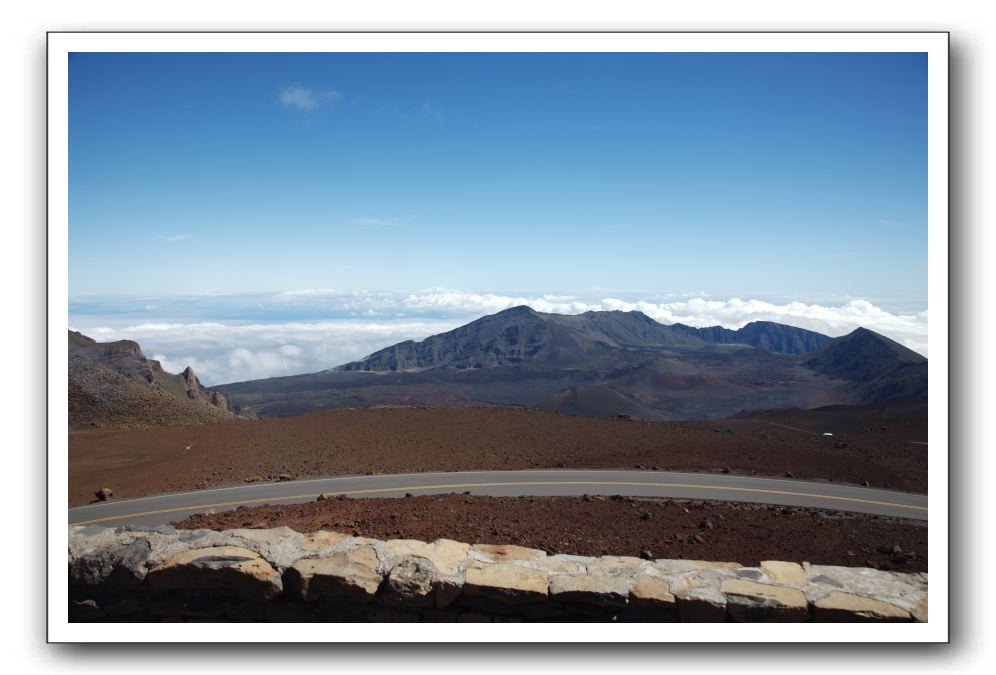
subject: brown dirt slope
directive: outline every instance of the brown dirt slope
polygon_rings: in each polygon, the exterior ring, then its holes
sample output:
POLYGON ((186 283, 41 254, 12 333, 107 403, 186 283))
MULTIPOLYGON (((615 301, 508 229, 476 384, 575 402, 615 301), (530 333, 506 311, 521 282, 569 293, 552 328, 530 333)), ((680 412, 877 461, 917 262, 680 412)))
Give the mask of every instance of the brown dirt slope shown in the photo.
POLYGON ((289 418, 242 420, 203 426, 140 430, 92 430, 69 434, 69 500, 72 505, 86 503, 99 487, 110 487, 119 498, 243 482, 255 476, 266 478, 284 474, 300 477, 373 473, 548 468, 653 468, 713 472, 726 468, 738 474, 827 479, 919 492, 927 491, 927 446, 908 443, 924 433, 904 427, 854 431, 828 438, 755 419, 729 420, 718 422, 649 422, 574 416, 523 409, 451 407, 428 408, 398 407, 335 410, 289 418))
POLYGON ((828 511, 710 502, 651 501, 628 498, 529 497, 499 497, 448 495, 390 499, 332 499, 302 504, 248 508, 187 518, 179 523, 180 527, 217 529, 288 526, 298 531, 337 530, 375 538, 454 539, 461 541, 524 545, 554 553, 639 556, 644 549, 657 558, 733 561, 752 566, 765 559, 853 566, 867 566, 908 572, 927 571, 927 527, 925 523, 828 511))

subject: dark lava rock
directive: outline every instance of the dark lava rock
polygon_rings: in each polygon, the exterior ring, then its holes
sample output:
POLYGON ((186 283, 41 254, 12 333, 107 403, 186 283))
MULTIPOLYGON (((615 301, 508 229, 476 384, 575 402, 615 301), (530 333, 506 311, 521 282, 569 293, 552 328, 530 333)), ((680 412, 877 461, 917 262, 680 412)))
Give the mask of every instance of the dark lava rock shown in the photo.
POLYGON ((97 618, 103 617, 104 613, 100 608, 95 601, 91 599, 80 601, 74 601, 70 603, 70 620, 83 621, 91 620, 97 618))
POLYGON ((652 560, 653 556, 652 552, 647 549, 642 549, 640 552, 640 558, 646 560, 652 560))

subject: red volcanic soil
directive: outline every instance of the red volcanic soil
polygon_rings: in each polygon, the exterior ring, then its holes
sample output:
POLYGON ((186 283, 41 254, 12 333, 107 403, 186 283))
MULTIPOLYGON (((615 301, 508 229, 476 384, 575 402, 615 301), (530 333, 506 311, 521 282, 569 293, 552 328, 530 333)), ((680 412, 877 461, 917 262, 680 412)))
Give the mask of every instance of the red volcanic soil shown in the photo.
POLYGON ((651 422, 575 416, 521 409, 470 407, 381 407, 337 410, 287 418, 240 420, 210 425, 139 430, 94 430, 69 433, 69 503, 74 506, 92 501, 95 490, 109 486, 117 499, 230 484, 285 474, 295 477, 431 471, 492 470, 543 468, 654 468, 689 471, 718 471, 724 468, 736 474, 826 479, 919 492, 927 489, 927 446, 909 443, 926 440, 926 423, 911 426, 906 422, 856 426, 828 438, 811 432, 834 427, 834 414, 847 419, 849 412, 827 413, 818 418, 819 427, 808 427, 792 417, 777 416, 702 422, 651 422))
POLYGON ((257 507, 189 517, 176 525, 185 528, 225 529, 247 527, 261 528, 285 525, 298 531, 337 530, 375 538, 453 539, 469 542, 515 544, 557 553, 639 556, 644 549, 656 558, 734 561, 752 567, 764 559, 876 568, 908 572, 927 572, 927 523, 822 510, 712 502, 687 502, 610 497, 496 497, 461 495, 428 495, 408 498, 336 498, 302 504, 257 507))

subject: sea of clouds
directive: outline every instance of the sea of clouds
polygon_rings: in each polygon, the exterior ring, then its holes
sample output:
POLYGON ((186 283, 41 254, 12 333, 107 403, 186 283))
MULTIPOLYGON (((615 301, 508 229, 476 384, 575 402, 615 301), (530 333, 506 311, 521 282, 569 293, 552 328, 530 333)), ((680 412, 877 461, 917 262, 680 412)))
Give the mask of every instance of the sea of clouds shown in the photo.
POLYGON ((927 356, 927 311, 899 303, 888 310, 865 299, 853 298, 806 302, 781 298, 745 299, 682 294, 591 293, 584 295, 477 293, 438 289, 408 293, 341 292, 327 289, 308 289, 276 293, 203 295, 174 297, 75 298, 70 301, 69 326, 100 341, 130 339, 138 342, 147 356, 161 361, 166 371, 179 372, 189 365, 206 385, 321 371, 363 357, 379 349, 407 339, 417 340, 451 329, 488 314, 523 304, 542 312, 576 314, 594 310, 640 311, 663 324, 682 323, 697 327, 720 325, 734 330, 752 321, 766 320, 801 327, 835 337, 864 326, 927 356))

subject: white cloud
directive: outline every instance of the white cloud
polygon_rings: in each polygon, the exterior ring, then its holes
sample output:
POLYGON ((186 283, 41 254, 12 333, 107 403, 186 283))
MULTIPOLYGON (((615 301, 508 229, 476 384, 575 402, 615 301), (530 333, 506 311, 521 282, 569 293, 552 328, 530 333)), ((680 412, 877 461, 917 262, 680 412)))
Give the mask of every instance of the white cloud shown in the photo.
POLYGON ((445 111, 439 104, 429 100, 423 100, 421 107, 421 111, 423 118, 430 122, 439 123, 444 122, 446 118, 445 111))
POLYGON ((457 327, 462 321, 446 320, 408 320, 374 321, 348 319, 331 321, 236 325, 211 322, 181 323, 145 323, 119 326, 87 326, 74 322, 74 328, 102 342, 123 339, 135 340, 170 373, 178 373, 190 365, 203 384, 209 386, 231 382, 320 371, 361 358, 379 349, 407 339, 419 339, 457 327))
POLYGON ((469 293, 440 290, 407 295, 402 304, 410 310, 443 310, 471 314, 488 314, 519 305, 527 305, 540 312, 575 314, 599 308, 595 305, 573 299, 568 296, 545 295, 536 297, 521 296, 517 297, 498 295, 490 293, 486 294, 469 293))
POLYGON ((294 345, 288 344, 289 345, 284 345, 279 348, 278 352, 282 355, 286 357, 297 357, 302 356, 303 352, 301 348, 294 345))
POLYGON ((290 290, 282 292, 284 296, 330 296, 340 293, 334 289, 298 289, 296 290, 290 290))
POLYGON ((335 102, 343 96, 337 91, 332 89, 318 89, 296 85, 284 87, 280 92, 279 97, 282 104, 288 108, 308 112, 314 111, 326 104, 335 102))
POLYGON ((404 224, 397 220, 392 218, 363 217, 353 218, 348 221, 350 224, 355 225, 367 230, 381 230, 388 229, 403 228, 404 224))

